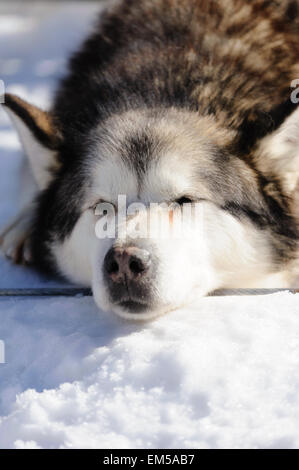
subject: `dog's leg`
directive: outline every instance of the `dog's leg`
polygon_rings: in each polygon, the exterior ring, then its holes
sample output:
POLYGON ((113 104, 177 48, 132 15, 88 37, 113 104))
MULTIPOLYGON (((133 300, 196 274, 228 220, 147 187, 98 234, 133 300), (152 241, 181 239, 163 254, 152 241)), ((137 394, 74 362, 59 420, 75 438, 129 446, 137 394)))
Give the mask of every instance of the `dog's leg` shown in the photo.
POLYGON ((31 264, 32 260, 30 244, 30 236, 34 211, 34 204, 31 203, 24 208, 19 214, 0 234, 0 247, 5 256, 17 264, 31 264))

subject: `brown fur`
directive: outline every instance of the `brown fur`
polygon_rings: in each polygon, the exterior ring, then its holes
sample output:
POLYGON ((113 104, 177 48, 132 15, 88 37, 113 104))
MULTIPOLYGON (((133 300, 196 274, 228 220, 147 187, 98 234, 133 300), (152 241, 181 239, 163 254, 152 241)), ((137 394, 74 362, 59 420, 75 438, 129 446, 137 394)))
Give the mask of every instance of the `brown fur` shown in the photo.
POLYGON ((157 54, 165 59, 166 65, 171 59, 176 60, 178 65, 176 78, 177 82, 186 80, 186 68, 189 73, 189 79, 193 84, 192 95, 198 102, 199 108, 207 112, 213 107, 213 113, 224 126, 231 126, 238 129, 244 117, 253 120, 270 111, 289 97, 291 80, 299 77, 299 30, 298 1, 234 0, 165 0, 159 1, 146 0, 137 2, 125 1, 114 12, 125 25, 134 25, 134 30, 140 30, 143 37, 152 34, 152 41, 144 43, 142 55, 139 51, 132 51, 119 65, 124 71, 129 68, 138 75, 142 66, 144 70, 157 54), (163 45, 158 42, 159 34, 164 22, 172 29, 174 39, 163 45), (199 80, 202 76, 204 81, 199 80))
MULTIPOLYGON (((203 133, 213 148, 213 155, 207 153, 211 169, 205 181, 219 197, 223 208, 238 217, 246 216, 262 230, 270 233, 271 243, 275 248, 277 263, 284 263, 293 258, 298 244, 297 199, 298 187, 290 194, 280 169, 272 164, 271 155, 260 148, 263 138, 275 133, 296 107, 290 100, 292 80, 299 78, 299 0, 123 0, 110 7, 100 20, 93 35, 87 39, 80 51, 70 60, 70 71, 59 87, 51 113, 51 122, 55 122, 55 142, 47 134, 48 114, 39 119, 39 112, 28 112, 28 107, 12 99, 7 105, 24 120, 43 144, 56 150, 60 164, 52 184, 40 198, 37 217, 39 229, 33 234, 34 258, 45 267, 52 262, 48 248, 55 232, 62 240, 70 234, 82 210, 83 179, 82 160, 92 142, 90 137, 95 129, 104 128, 110 118, 115 122, 127 112, 136 113, 136 130, 139 124, 137 110, 155 111, 157 116, 162 111, 169 126, 170 107, 193 116, 189 119, 193 136, 197 127, 192 124, 198 115, 198 134, 203 133), (63 204, 64 196, 68 196, 68 204, 63 204)), ((198 153, 199 168, 205 162, 198 153)), ((139 161, 144 157, 137 152, 139 161)))

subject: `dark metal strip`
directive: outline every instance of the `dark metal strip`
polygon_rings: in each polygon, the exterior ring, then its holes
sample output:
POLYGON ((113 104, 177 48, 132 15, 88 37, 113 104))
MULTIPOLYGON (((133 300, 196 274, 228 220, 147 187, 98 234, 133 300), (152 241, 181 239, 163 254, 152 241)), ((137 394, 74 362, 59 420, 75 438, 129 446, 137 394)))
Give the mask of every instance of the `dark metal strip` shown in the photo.
MULTIPOLYGON (((63 296, 67 297, 84 296, 92 296, 92 291, 88 288, 62 288, 17 288, 4 288, 0 289, 0 297, 50 297, 63 296)), ((255 295, 265 295, 283 291, 288 292, 295 293, 299 293, 299 289, 290 289, 278 288, 274 289, 226 289, 214 291, 210 296, 232 296, 255 295)))
POLYGON ((82 296, 91 296, 92 294, 91 289, 85 288, 33 288, 29 289, 23 288, 18 289, 2 288, 0 291, 0 297, 34 297, 65 296, 69 297, 82 296))

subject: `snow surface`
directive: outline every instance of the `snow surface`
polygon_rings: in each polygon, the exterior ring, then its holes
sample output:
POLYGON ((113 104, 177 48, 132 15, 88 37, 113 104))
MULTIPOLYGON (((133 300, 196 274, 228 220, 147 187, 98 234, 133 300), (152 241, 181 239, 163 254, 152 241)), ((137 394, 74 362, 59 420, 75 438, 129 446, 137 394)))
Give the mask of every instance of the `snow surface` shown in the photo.
MULTIPOLYGON (((299 295, 282 292, 274 294, 259 296, 205 298, 186 308, 147 324, 130 324, 97 311, 92 298, 0 299, 0 339, 5 341, 5 363, 0 365, 0 448, 299 448, 299 295)), ((0 2, 0 78, 4 80, 8 90, 17 92, 39 105, 48 105, 57 79, 63 70, 66 54, 72 50, 93 21, 94 13, 100 6, 95 3, 56 3, 0 2)), ((20 147, 8 121, 1 110, 0 117, 0 223, 4 224, 17 208, 18 173, 21 157, 20 147)), ((25 287, 53 285, 58 281, 42 279, 33 272, 12 266, 1 257, 0 262, 0 287, 25 287)))

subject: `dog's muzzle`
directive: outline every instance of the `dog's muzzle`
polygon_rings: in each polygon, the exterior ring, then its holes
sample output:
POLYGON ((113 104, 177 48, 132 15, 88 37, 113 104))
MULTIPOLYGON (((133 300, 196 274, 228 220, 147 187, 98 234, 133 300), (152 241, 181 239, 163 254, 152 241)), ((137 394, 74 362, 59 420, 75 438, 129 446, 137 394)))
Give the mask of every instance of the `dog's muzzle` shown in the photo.
POLYGON ((134 246, 126 246, 124 247, 112 247, 106 254, 103 265, 104 280, 108 288, 110 299, 113 303, 129 313, 141 313, 146 311, 152 307, 153 300, 152 297, 152 290, 153 280, 155 276, 155 263, 149 251, 145 249, 134 246))

